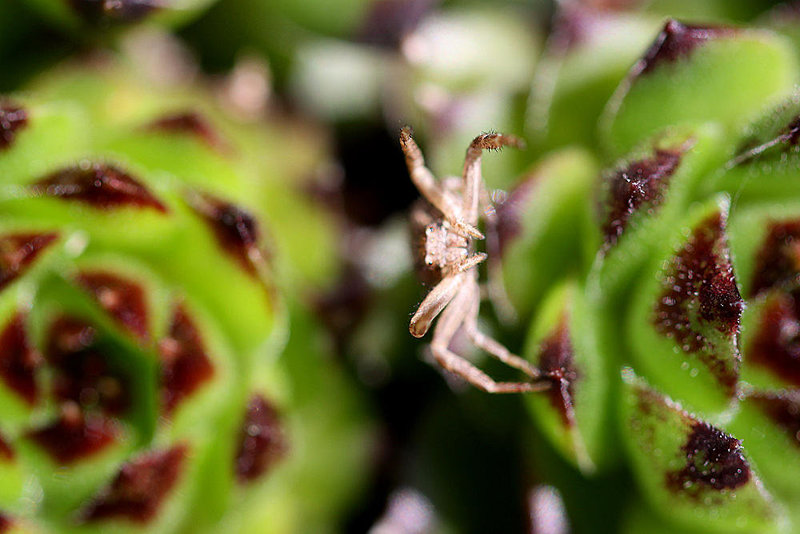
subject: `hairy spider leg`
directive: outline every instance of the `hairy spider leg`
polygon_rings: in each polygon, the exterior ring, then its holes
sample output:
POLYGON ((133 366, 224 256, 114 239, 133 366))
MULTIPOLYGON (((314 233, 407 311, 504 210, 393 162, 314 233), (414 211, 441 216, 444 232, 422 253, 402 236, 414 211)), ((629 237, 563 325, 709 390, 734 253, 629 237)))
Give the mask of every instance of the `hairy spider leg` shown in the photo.
POLYGON ((458 198, 440 186, 431 172, 425 165, 424 158, 420 149, 412 137, 410 128, 405 127, 401 130, 400 137, 401 146, 405 156, 406 162, 412 181, 423 196, 440 211, 452 226, 454 231, 466 237, 471 237, 483 240, 484 236, 475 226, 477 219, 473 224, 463 220, 463 208, 458 198))
POLYGON ((428 294, 419 306, 411 320, 409 330, 414 337, 423 337, 427 332, 436 316, 448 305, 455 295, 461 283, 465 282, 464 275, 471 269, 486 259, 486 254, 480 253, 469 256, 454 266, 448 275, 443 278, 428 294))
MULTIPOLYGON (((537 368, 527 361, 520 357, 512 353, 503 345, 491 337, 485 334, 479 330, 477 320, 479 312, 480 302, 480 292, 478 291, 473 295, 473 299, 469 313, 465 316, 464 323, 464 327, 467 334, 474 344, 502 362, 510 366, 523 372, 533 379, 537 379, 542 378, 542 374, 537 368)), ((548 383, 542 383, 542 389, 548 389, 551 385, 548 383)))
POLYGON ((419 338, 424 336, 429 329, 433 321, 452 300, 457 293, 461 284, 465 282, 466 273, 456 273, 445 277, 429 292, 416 311, 411 319, 409 329, 411 334, 415 337, 419 338))
POLYGON ((459 328, 473 311, 472 302, 480 292, 475 272, 462 274, 470 279, 464 281, 451 303, 440 317, 435 330, 431 348, 435 359, 443 368, 459 376, 477 388, 490 393, 518 393, 539 391, 547 388, 550 384, 521 382, 497 382, 467 360, 453 352, 449 350, 449 345, 459 328))
POLYGON ((487 254, 483 253, 476 253, 466 258, 462 261, 457 264, 453 268, 453 272, 459 272, 463 273, 468 271, 482 262, 487 259, 487 254))
POLYGON ((484 149, 498 149, 504 146, 523 147, 522 141, 515 137, 496 133, 479 135, 469 144, 466 154, 463 173, 464 187, 464 202, 463 215, 466 222, 471 225, 477 225, 479 214, 479 202, 483 184, 481 169, 482 153, 484 149))

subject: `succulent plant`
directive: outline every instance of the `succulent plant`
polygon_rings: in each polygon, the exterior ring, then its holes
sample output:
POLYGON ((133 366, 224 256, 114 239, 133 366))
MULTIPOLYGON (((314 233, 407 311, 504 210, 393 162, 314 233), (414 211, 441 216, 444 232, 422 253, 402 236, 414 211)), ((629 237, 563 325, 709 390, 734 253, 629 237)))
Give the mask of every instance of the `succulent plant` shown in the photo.
MULTIPOLYGON (((670 19, 616 87, 601 113, 594 103, 571 117, 569 103, 618 77, 618 58, 597 64, 598 72, 582 79, 574 67, 586 61, 566 51, 560 59, 562 80, 554 86, 543 116, 558 129, 561 118, 572 120, 558 136, 597 124, 597 134, 583 135, 584 147, 560 148, 545 154, 498 208, 503 274, 512 300, 523 319, 531 322, 523 354, 550 375, 553 386, 548 394, 526 396, 526 402, 544 437, 576 468, 588 476, 628 469, 634 482, 631 491, 619 492, 618 501, 626 503, 623 532, 796 532, 800 526, 800 416, 796 354, 800 271, 796 250, 800 239, 798 193, 798 50, 792 40, 774 30, 684 23, 670 19)), ((542 142, 563 146, 564 139, 551 135, 542 142)), ((785 19, 779 31, 792 34, 785 19)))
POLYGON ((323 283, 332 260, 317 257, 332 249, 329 221, 300 194, 298 179, 325 153, 318 135, 289 121, 237 124, 214 104, 209 92, 184 86, 163 88, 119 59, 104 58, 57 69, 19 93, 0 99, 0 465, 0 531, 18 532, 301 532, 334 530, 340 507, 352 498, 364 472, 370 428, 363 407, 329 356, 324 332, 297 298, 284 298, 282 287, 299 292, 323 283))

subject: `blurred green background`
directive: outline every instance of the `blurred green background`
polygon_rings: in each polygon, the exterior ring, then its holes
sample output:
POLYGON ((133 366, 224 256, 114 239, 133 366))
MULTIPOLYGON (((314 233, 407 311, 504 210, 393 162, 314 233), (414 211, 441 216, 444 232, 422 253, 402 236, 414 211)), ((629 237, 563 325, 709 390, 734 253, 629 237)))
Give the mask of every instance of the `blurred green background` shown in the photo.
MULTIPOLYGON (((528 150, 486 155, 482 169, 489 188, 507 191, 546 161, 592 181, 599 166, 611 163, 599 144, 596 123, 616 87, 657 35, 667 16, 704 23, 774 24, 776 2, 757 0, 575 0, 571 1, 523 0, 216 0, 121 0, 122 8, 109 7, 106 0, 0 0, 0 92, 11 94, 38 94, 45 99, 69 90, 89 100, 83 87, 53 89, 50 73, 102 52, 122 59, 133 71, 191 91, 198 88, 257 133, 229 133, 283 182, 265 186, 257 203, 278 257, 276 275, 287 302, 288 340, 282 354, 303 417, 331 456, 311 450, 305 461, 325 463, 297 479, 299 500, 327 492, 330 510, 299 509, 298 514, 317 513, 329 531, 375 534, 525 532, 545 534, 622 532, 624 520, 633 524, 640 508, 629 472, 614 468, 586 478, 544 438, 520 396, 491 396, 474 390, 438 371, 425 345, 408 334, 408 320, 426 291, 414 277, 406 214, 418 195, 409 179, 396 137, 401 127, 410 123, 436 176, 460 173, 466 146, 481 131, 501 131, 525 138, 528 150), (337 419, 314 422, 314 418, 340 417, 353 432, 336 432, 337 419), (571 149, 567 160, 547 160, 555 150, 571 149), (325 410, 327 403, 342 403, 334 417, 325 410)), ((487 305, 481 323, 516 351, 522 350, 529 320, 563 265, 582 262, 581 251, 566 251, 521 292, 513 296, 521 321, 511 327, 499 321, 487 305)), ((514 377, 495 362, 479 359, 481 365, 497 377, 514 377)), ((248 513, 269 515, 281 502, 261 505, 256 499, 248 513)), ((147 100, 148 82, 124 98, 147 100)), ((145 154, 155 149, 139 145, 125 148, 145 154)), ((626 523, 627 532, 649 531, 626 523)))

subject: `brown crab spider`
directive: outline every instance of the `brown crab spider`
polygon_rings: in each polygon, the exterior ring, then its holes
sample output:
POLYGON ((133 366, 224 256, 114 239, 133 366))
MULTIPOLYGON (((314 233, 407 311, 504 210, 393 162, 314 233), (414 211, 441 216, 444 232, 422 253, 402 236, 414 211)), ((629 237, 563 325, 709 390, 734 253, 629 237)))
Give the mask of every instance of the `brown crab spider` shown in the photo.
POLYGON ((521 142, 515 137, 495 133, 480 135, 474 139, 467 150, 462 179, 450 177, 438 182, 424 163, 422 152, 413 139, 410 128, 406 127, 400 131, 400 141, 412 181, 426 201, 412 211, 412 230, 418 238, 418 263, 423 272, 438 281, 419 306, 410 322, 410 333, 416 337, 424 337, 434 320, 441 313, 434 331, 431 349, 434 357, 441 366, 482 390, 492 393, 517 393, 546 390, 551 384, 538 369, 525 360, 513 354, 503 345, 480 331, 477 323, 481 297, 477 266, 488 257, 483 253, 475 253, 472 239, 483 239, 483 234, 477 229, 480 204, 488 201, 481 174, 481 158, 483 149, 498 149, 504 146, 521 147, 521 142), (473 344, 504 363, 525 373, 531 380, 524 382, 497 382, 463 357, 451 351, 449 345, 461 326, 473 344))

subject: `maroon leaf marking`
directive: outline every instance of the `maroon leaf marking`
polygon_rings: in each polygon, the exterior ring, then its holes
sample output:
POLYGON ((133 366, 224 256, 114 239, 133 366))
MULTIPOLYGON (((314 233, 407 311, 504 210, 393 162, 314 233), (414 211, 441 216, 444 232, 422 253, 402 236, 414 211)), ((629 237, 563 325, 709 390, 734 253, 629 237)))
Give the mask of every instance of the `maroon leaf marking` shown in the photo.
POLYGON ((146 126, 147 130, 172 133, 192 135, 203 142, 210 147, 216 149, 223 149, 226 145, 207 119, 199 113, 194 111, 184 111, 166 115, 153 121, 146 126))
POLYGON ((113 274, 104 272, 83 272, 77 278, 78 282, 93 295, 98 304, 118 322, 137 336, 142 340, 148 340, 148 312, 144 289, 140 284, 113 274))
POLYGON ((375 45, 391 48, 398 47, 404 38, 414 30, 437 2, 437 0, 382 0, 384 1, 371 3, 358 33, 362 41, 375 45))
POLYGON ((10 147, 14 142, 19 130, 25 127, 28 123, 28 114, 24 108, 9 102, 5 101, 0 103, 0 151, 4 150, 10 147))
POLYGON ((795 392, 783 392, 779 393, 756 393, 750 396, 756 406, 772 420, 779 428, 783 429, 792 440, 795 445, 800 446, 800 396, 795 392))
POLYGON ((653 323, 659 333, 675 340, 684 352, 695 353, 714 375, 720 384, 732 393, 737 385, 739 356, 736 344, 744 302, 738 290, 725 236, 726 218, 722 212, 716 212, 697 226, 683 247, 673 258, 662 284, 663 291, 654 308, 653 323), (733 363, 729 358, 729 345, 735 351, 733 363))
POLYGON ((128 409, 130 402, 128 379, 117 371, 109 366, 108 358, 96 344, 96 331, 88 324, 75 318, 63 317, 55 321, 50 327, 46 352, 47 359, 53 371, 52 384, 54 396, 59 400, 72 402, 84 409, 98 408, 109 414, 120 415, 128 409))
POLYGON ((0 289, 4 288, 24 272, 42 251, 54 242, 59 235, 55 233, 19 233, 0 236, 0 289))
POLYGON ((62 411, 59 419, 44 427, 30 431, 27 435, 50 455, 59 464, 66 465, 101 452, 115 441, 119 433, 116 425, 111 419, 97 415, 89 415, 83 414, 75 403, 69 402, 62 405, 62 411))
POLYGON ((110 209, 126 206, 131 206, 152 208, 164 213, 168 210, 144 185, 115 166, 103 163, 88 163, 62 169, 48 175, 32 185, 33 192, 37 194, 79 201, 100 209, 110 209))
POLYGON ((158 8, 164 7, 166 0, 69 0, 70 5, 85 21, 93 25, 100 26, 135 23, 143 19, 158 8))
POLYGON ((737 156, 729 161, 728 165, 732 167, 747 163, 767 152, 774 147, 778 147, 785 153, 788 147, 780 145, 789 145, 789 147, 796 147, 800 141, 800 116, 796 116, 783 128, 773 137, 763 142, 758 138, 754 136, 745 139, 737 150, 737 156))
POLYGON ((560 55, 564 55, 568 52, 590 41, 596 20, 600 13, 583 2, 569 2, 561 5, 555 15, 553 22, 553 26, 548 43, 548 48, 560 55))
POLYGON ((12 529, 14 524, 10 517, 5 514, 0 513, 0 534, 4 534, 12 529))
POLYGON ((270 470, 277 462, 283 458, 287 450, 287 443, 277 411, 263 396, 255 395, 249 401, 240 436, 239 446, 235 462, 237 477, 240 483, 250 482, 262 476, 270 470))
POLYGON ((343 268, 341 273, 335 284, 328 290, 313 298, 313 307, 317 316, 325 326, 332 336, 336 345, 343 348, 353 329, 364 317, 370 308, 372 289, 364 274, 363 270, 351 264, 346 264, 343 268))
POLYGON ((534 193, 539 179, 539 175, 533 174, 516 185, 505 200, 496 206, 497 230, 497 251, 489 251, 490 257, 502 257, 511 245, 522 232, 522 221, 523 215, 527 210, 527 205, 534 193))
POLYGON ((793 146, 797 146, 800 141, 800 116, 797 116, 782 130, 778 138, 780 141, 785 142, 793 146))
POLYGON ((662 203, 671 178, 681 163, 685 148, 676 148, 670 150, 656 149, 652 157, 631 162, 624 168, 619 170, 609 178, 607 185, 607 214, 602 229, 606 248, 613 247, 627 227, 633 214, 645 208, 652 214, 662 203))
POLYGON ((733 37, 739 32, 735 27, 686 25, 674 20, 669 20, 662 31, 640 61, 634 67, 633 72, 634 76, 650 73, 663 64, 674 63, 691 55, 694 50, 710 41, 733 37))
POLYGON ((162 374, 161 378, 162 396, 165 412, 170 415, 179 403, 196 391, 203 384, 212 378, 214 374, 214 369, 208 357, 199 331, 183 307, 179 306, 174 313, 169 335, 159 343, 159 351, 162 363, 162 374))
POLYGON ((682 449, 685 453, 686 465, 679 471, 667 473, 666 478, 667 486, 675 492, 698 496, 700 492, 708 488, 718 491, 735 489, 747 483, 751 476, 750 468, 741 451, 741 442, 720 430, 703 422, 695 421, 692 425, 688 438, 682 449))
POLYGON ((755 297, 775 287, 784 287, 794 285, 800 282, 800 220, 788 220, 790 221, 774 222, 770 223, 767 234, 756 256, 749 296, 755 297))
POLYGON ((13 450, 9 444, 0 433, 0 460, 10 461, 14 459, 15 455, 13 450))
POLYGON ((577 2, 569 2, 560 4, 553 21, 553 27, 548 40, 548 49, 562 55, 580 46, 591 46, 592 42, 603 38, 608 31, 609 26, 608 22, 614 16, 613 12, 631 8, 642 0, 582 0, 577 2))
POLYGON ((777 377, 795 386, 800 386, 800 290, 796 289, 790 292, 773 295, 766 303, 761 313, 758 328, 749 346, 746 354, 748 362, 770 370, 777 377))
POLYGON ((643 3, 642 0, 580 0, 582 4, 599 10, 612 11, 622 11, 629 10, 643 3))
POLYGON ((17 313, 6 326, 0 334, 0 377, 7 386, 18 394, 30 405, 35 405, 38 400, 39 394, 35 378, 36 372, 42 361, 41 356, 30 343, 26 331, 22 314, 17 313))
POLYGON ((255 261, 260 261, 262 257, 258 244, 260 235, 257 221, 250 213, 235 205, 207 194, 197 195, 196 201, 191 205, 212 229, 219 245, 243 267, 249 274, 256 274, 255 261))
POLYGON ((111 485, 98 495, 81 514, 81 518, 85 523, 118 518, 125 519, 138 524, 146 524, 156 517, 164 502, 181 477, 189 448, 184 445, 178 445, 164 451, 156 451, 145 454, 123 465, 111 485))
POLYGON ((574 349, 571 341, 567 317, 562 316, 556 328, 541 342, 539 361, 540 368, 554 384, 547 392, 552 405, 561 415, 564 422, 568 427, 576 424, 574 408, 574 386, 579 377, 578 372, 574 364, 574 349))

